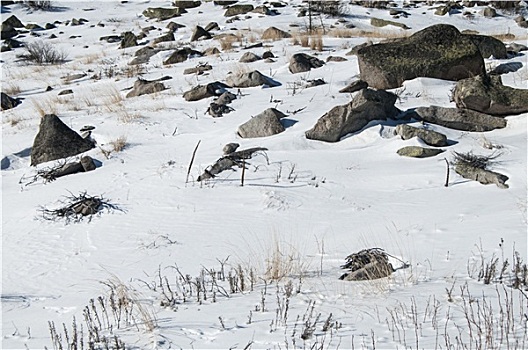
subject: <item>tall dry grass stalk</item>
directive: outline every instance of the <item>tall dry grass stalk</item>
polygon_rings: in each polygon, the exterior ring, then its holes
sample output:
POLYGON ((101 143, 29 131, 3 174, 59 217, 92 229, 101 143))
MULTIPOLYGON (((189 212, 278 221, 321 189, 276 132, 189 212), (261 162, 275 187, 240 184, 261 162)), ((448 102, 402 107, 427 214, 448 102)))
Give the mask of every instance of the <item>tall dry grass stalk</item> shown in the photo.
POLYGON ((37 113, 42 117, 47 114, 56 114, 58 113, 58 109, 57 107, 58 101, 49 98, 38 99, 32 99, 31 101, 34 108, 37 113))

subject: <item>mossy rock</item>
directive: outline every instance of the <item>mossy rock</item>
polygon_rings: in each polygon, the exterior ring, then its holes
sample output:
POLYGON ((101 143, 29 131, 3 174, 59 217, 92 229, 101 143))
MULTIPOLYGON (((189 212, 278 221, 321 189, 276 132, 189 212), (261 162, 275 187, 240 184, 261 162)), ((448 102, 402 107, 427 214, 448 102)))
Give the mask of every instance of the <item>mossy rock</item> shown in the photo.
POLYGON ((250 4, 234 4, 236 5, 229 6, 224 14, 225 17, 231 17, 239 15, 245 14, 254 10, 254 6, 250 4))
POLYGON ((418 146, 407 146, 398 150, 397 153, 401 156, 411 157, 416 158, 426 158, 433 157, 445 151, 441 149, 426 148, 418 146))
POLYGON ((419 31, 407 38, 394 42, 377 44, 364 47, 357 51, 360 73, 360 78, 376 89, 389 89, 400 87, 404 81, 420 77, 428 77, 456 81, 485 73, 484 61, 478 48, 470 38, 460 33, 456 27, 444 24, 437 24, 419 31))
POLYGON ((378 27, 384 27, 390 25, 402 28, 403 29, 410 29, 407 25, 398 22, 387 20, 376 18, 371 18, 371 22, 369 23, 373 26, 378 27))
POLYGON ((484 75, 462 80, 456 84, 453 97, 458 108, 466 108, 483 113, 498 116, 514 115, 528 112, 528 89, 516 89, 508 86, 504 86, 500 76, 491 75, 491 76, 484 75))
POLYGON ((141 13, 146 17, 154 19, 163 20, 169 19, 175 17, 181 16, 183 14, 188 12, 183 8, 177 7, 173 8, 148 8, 141 13))

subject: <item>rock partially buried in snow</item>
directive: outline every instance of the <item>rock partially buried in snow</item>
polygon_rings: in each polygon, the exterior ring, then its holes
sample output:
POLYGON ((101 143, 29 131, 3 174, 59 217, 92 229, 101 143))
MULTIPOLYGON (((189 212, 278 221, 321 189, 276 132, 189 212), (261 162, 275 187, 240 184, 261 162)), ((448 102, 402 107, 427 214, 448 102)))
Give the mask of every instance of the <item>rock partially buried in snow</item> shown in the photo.
POLYGON ((309 71, 313 68, 318 68, 322 67, 325 63, 317 58, 304 53, 297 53, 292 56, 289 63, 289 71, 294 74, 309 71))
POLYGON ((334 107, 320 118, 312 129, 306 132, 306 137, 309 139, 331 142, 336 142, 346 135, 360 130, 373 120, 384 120, 395 117, 400 112, 394 105, 397 98, 395 94, 382 90, 362 89, 348 104, 334 107))
POLYGON ((274 108, 269 108, 261 113, 255 116, 245 123, 239 126, 237 133, 240 137, 244 138, 248 138, 265 137, 274 135, 282 132, 285 130, 284 126, 280 123, 281 118, 285 117, 286 115, 274 108))
POLYGON ((33 143, 31 151, 31 165, 33 166, 41 163, 73 156, 89 150, 95 147, 94 143, 87 139, 82 138, 80 135, 71 129, 65 124, 54 114, 46 114, 41 120, 38 132, 33 143))
POLYGON ((454 169, 456 173, 467 179, 478 181, 480 183, 485 185, 490 184, 496 184, 500 188, 506 189, 510 187, 505 183, 509 178, 505 175, 488 170, 466 164, 456 164, 454 169))
POLYGON ((253 72, 241 73, 234 73, 228 75, 226 79, 226 84, 231 87, 243 88, 260 86, 264 85, 269 87, 273 87, 280 86, 280 83, 264 75, 258 71, 251 71, 253 72))
POLYGON ((254 6, 250 4, 234 4, 236 5, 232 5, 227 8, 225 13, 224 14, 225 17, 231 17, 239 15, 245 14, 254 10, 254 6))
POLYGON ((399 87, 405 81, 420 77, 428 77, 455 81, 481 74, 485 72, 484 60, 478 48, 470 38, 460 33, 454 26, 443 24, 437 24, 417 32, 409 37, 395 42, 371 45, 360 49, 357 53, 361 79, 367 82, 370 87, 381 89, 389 89, 399 87))
POLYGON ((438 147, 443 147, 448 145, 446 136, 436 131, 416 128, 405 124, 401 124, 395 127, 395 133, 400 136, 403 140, 407 140, 416 137, 420 139, 428 145, 438 147))
POLYGON ((528 112, 528 89, 516 89, 502 84, 501 76, 483 75, 472 78, 465 79, 457 82, 453 95, 454 100, 458 108, 466 108, 487 114, 499 116, 514 115, 528 112))
POLYGON ((20 104, 21 102, 22 101, 16 98, 13 98, 3 92, 1 92, 1 110, 6 110, 14 108, 20 104))
POLYGON ((141 13, 146 17, 150 18, 157 19, 160 21, 180 16, 185 13, 187 13, 186 9, 179 7, 175 7, 177 8, 148 8, 141 13))
POLYGON ((291 34, 288 33, 275 27, 268 27, 262 34, 261 39, 264 40, 274 40, 278 39, 291 38, 291 34))
POLYGON ((426 148, 418 146, 405 146, 407 147, 400 148, 397 152, 398 155, 407 157, 418 158, 424 158, 433 157, 445 151, 441 149, 426 148))
POLYGON ((443 126, 449 128, 463 131, 480 132, 489 131, 506 127, 507 121, 503 118, 489 115, 468 109, 456 108, 450 108, 434 106, 428 107, 418 107, 415 111, 418 118, 426 122, 443 126))
POLYGON ((184 92, 183 96, 186 101, 197 101, 206 98, 214 96, 219 96, 223 94, 228 86, 226 84, 219 82, 212 82, 214 83, 209 83, 205 85, 199 85, 194 87, 190 90, 184 92))
POLYGON ((166 89, 163 83, 159 82, 162 80, 166 80, 162 78, 163 79, 152 81, 142 79, 138 79, 134 84, 133 88, 126 96, 127 98, 141 96, 141 95, 150 94, 162 91, 166 89))

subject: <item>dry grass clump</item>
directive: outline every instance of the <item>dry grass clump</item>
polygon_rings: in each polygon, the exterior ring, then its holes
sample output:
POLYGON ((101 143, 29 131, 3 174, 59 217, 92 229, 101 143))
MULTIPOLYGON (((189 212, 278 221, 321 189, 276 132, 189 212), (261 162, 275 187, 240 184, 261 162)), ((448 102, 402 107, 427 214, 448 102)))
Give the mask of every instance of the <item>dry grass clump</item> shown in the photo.
POLYGON ((240 41, 239 37, 233 34, 229 34, 221 37, 218 39, 220 43, 221 50, 224 51, 232 51, 234 47, 234 45, 233 44, 240 41))
POLYGON ((116 152, 120 152, 124 150, 128 144, 127 145, 127 140, 126 136, 120 136, 115 140, 108 143, 112 146, 112 151, 116 152))
POLYGON ((58 113, 57 104, 58 101, 49 98, 45 99, 39 99, 41 100, 32 99, 31 101, 36 112, 42 117, 47 114, 56 114, 58 113))
POLYGON ((19 85, 16 82, 12 81, 7 81, 9 82, 3 82, 2 87, 2 91, 7 94, 7 95, 12 96, 20 94, 22 90, 21 89, 19 85))
POLYGON ((366 30, 341 28, 337 28, 329 31, 328 35, 332 37, 343 38, 353 38, 360 37, 371 38, 394 39, 405 38, 413 34, 406 31, 401 31, 379 30, 366 30))
POLYGON ((317 34, 310 37, 310 48, 313 50, 319 51, 323 51, 323 38, 321 34, 317 34))

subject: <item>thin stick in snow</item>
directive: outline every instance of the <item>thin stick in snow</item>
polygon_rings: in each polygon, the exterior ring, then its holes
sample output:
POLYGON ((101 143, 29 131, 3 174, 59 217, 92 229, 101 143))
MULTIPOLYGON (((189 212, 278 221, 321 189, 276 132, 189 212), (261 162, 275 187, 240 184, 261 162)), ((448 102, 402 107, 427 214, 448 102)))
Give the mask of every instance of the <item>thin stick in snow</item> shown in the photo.
POLYGON ((186 185, 188 182, 190 173, 195 157, 198 147, 201 142, 201 140, 199 140, 193 152, 192 156, 188 169, 186 177, 186 185))

